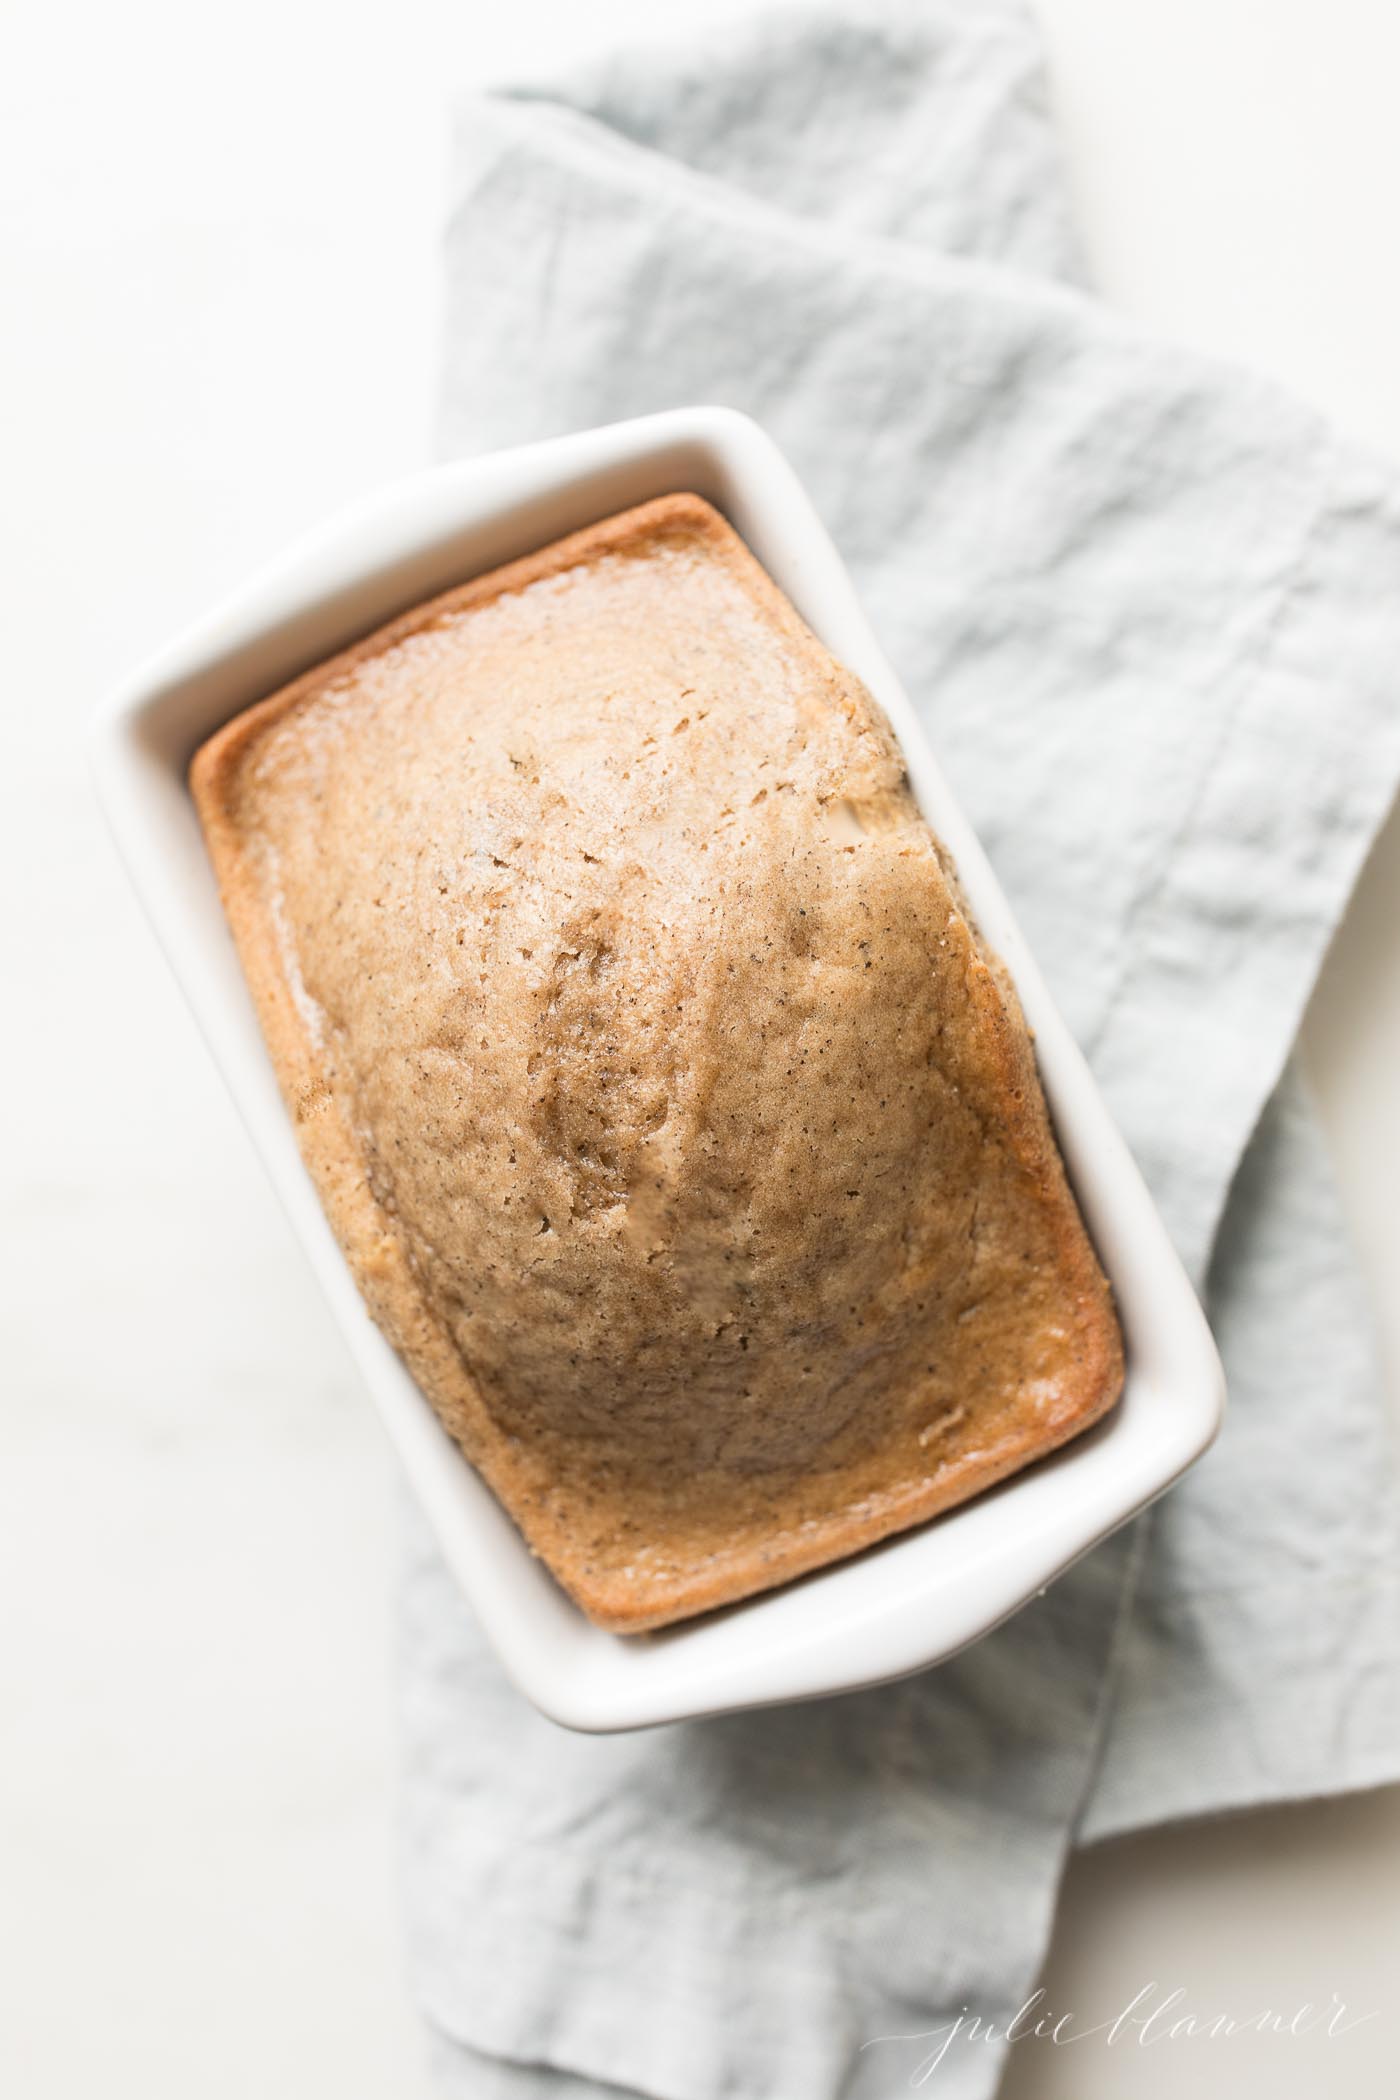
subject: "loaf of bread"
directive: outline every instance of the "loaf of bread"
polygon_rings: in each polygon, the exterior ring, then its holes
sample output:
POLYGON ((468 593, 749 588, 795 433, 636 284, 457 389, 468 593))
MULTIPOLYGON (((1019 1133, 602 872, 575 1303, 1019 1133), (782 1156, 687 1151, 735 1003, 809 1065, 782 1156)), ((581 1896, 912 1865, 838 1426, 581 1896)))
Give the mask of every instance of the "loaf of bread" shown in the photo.
POLYGON ((952 868, 914 803, 894 737, 863 686, 820 645, 728 525, 700 498, 678 494, 613 518, 425 604, 236 718, 197 753, 190 779, 237 946, 307 1165, 368 1305, 446 1426, 558 1582, 601 1627, 642 1632, 754 1594, 944 1511, 1083 1430, 1119 1395, 1122 1347, 1108 1292, 1065 1179, 1015 995, 964 909, 952 868))

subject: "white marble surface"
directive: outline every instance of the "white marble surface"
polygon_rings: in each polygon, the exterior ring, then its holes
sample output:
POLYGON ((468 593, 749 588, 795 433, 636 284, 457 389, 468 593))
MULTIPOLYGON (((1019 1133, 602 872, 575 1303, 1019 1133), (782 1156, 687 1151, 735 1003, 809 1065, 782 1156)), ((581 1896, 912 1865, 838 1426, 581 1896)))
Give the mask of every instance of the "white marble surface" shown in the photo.
MULTIPOLYGON (((433 383, 444 106, 454 84, 552 50, 559 58, 657 18, 654 0, 518 0, 510 10, 405 0, 392 10, 341 0, 244 0, 239 9, 80 1, 5 15, 0 53, 0 239, 6 765, 0 771, 7 1018, 0 1045, 6 1116, 0 1517, 0 2091, 39 2100, 426 2095, 424 2055, 402 1979, 393 1883, 390 1587, 394 1482, 366 1403, 96 828, 80 733, 96 693, 133 657, 336 500, 426 459, 433 383)), ((1044 0, 1074 181, 1101 284, 1160 327, 1267 367, 1400 456, 1400 283, 1393 266, 1400 165, 1400 20, 1367 0, 1044 0)), ((1072 1867, 1047 1981, 1057 2007, 1102 2019, 1149 1982, 1239 2015, 1339 1992, 1358 2011, 1384 2006, 1400 1948, 1400 1792, 1220 1822, 1104 1848, 1072 1867)), ((1391 823, 1336 947, 1307 1029, 1356 1236, 1382 1305, 1393 1389, 1400 1390, 1400 1235, 1392 1196, 1400 1141, 1400 824, 1391 823)), ((1309 2100, 1326 2077, 1362 2100, 1393 2091, 1394 2023, 1382 2016, 1339 2040, 1017 2050, 1014 2100, 1144 2100, 1181 2091, 1309 2100)), ((736 0, 670 8, 718 24, 736 0)))

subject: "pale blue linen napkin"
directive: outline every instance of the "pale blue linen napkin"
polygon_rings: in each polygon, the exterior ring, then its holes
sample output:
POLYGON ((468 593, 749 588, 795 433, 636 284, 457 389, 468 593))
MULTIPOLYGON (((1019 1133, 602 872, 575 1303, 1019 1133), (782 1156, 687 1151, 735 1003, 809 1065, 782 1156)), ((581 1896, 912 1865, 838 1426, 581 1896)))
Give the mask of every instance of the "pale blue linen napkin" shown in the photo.
MULTIPOLYGON (((761 17, 697 50, 624 57, 564 86, 473 100, 461 112, 450 234, 444 449, 469 452, 693 400, 726 400, 760 417, 803 473, 1203 1289, 1228 1363, 1234 1408, 1219 1447, 1147 1523, 1113 1541, 975 1651, 911 1683, 822 1705, 598 1741, 566 1736, 509 1688, 425 1537, 415 1536, 405 1590, 406 1870, 414 1970, 446 2085, 482 2100, 591 2100, 618 2089, 668 2100, 865 2100, 903 2090, 923 2050, 879 2036, 927 2032, 964 2006, 1005 2024, 1034 1983, 1068 1843, 1181 1814, 1371 1783, 1400 1775, 1400 1510, 1366 1319, 1317 1135, 1287 1056, 1321 956, 1400 771, 1400 505, 1396 480, 1269 387, 1144 337, 1080 294, 1033 24, 1014 0, 891 2, 761 17)), ((944 2059, 935 2089, 964 2100, 992 2089, 999 2052, 982 2046, 944 2059)))

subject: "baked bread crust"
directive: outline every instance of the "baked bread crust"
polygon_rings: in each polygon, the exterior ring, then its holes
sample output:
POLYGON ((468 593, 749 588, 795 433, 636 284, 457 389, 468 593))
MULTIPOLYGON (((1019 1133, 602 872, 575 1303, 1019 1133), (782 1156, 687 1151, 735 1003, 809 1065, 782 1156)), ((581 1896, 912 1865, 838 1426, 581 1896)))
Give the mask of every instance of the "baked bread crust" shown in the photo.
POLYGON ((596 1624, 628 1634, 666 1625, 785 1582, 952 1507, 1080 1433, 1112 1406, 1122 1386, 1121 1341, 1105 1283, 1065 1179, 1015 995, 964 912, 954 875, 915 807, 892 736, 867 692, 820 645, 726 523, 698 497, 676 495, 619 515, 418 607, 231 721, 196 753, 189 778, 233 934, 307 1167, 370 1309, 442 1420, 551 1571, 596 1624))

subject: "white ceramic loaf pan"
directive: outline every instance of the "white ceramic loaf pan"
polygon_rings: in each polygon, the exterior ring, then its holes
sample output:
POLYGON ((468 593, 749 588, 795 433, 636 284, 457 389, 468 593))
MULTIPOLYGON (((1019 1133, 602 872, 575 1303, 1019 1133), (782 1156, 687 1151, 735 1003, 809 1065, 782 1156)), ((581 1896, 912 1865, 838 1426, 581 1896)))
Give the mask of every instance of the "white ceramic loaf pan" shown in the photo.
POLYGON ((1174 1481, 1211 1442, 1223 1409, 1222 1369, 1202 1312, 1136 1168, 1018 933, 992 870, 943 780, 911 707, 867 623, 839 557, 790 466, 760 427, 732 410, 690 408, 447 466, 385 489, 310 536, 134 674, 103 706, 94 733, 99 790, 125 864, 362 1370, 386 1428, 464 1594, 515 1683, 548 1715, 574 1728, 601 1732, 840 1692, 932 1666, 990 1630, 1174 1481), (416 602, 613 512, 666 492, 697 490, 721 508, 825 644, 867 683, 897 731, 925 817, 952 850, 980 929, 1010 969, 1035 1038, 1046 1093, 1077 1196, 1116 1296, 1128 1353, 1121 1404, 1094 1430, 980 1498, 851 1560, 687 1626, 625 1640, 594 1628, 555 1585, 451 1441, 366 1312, 302 1166, 226 926, 185 782, 193 750, 228 717, 416 602))

